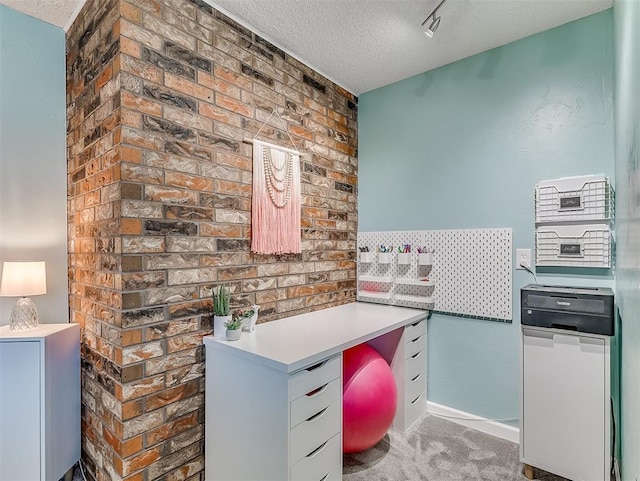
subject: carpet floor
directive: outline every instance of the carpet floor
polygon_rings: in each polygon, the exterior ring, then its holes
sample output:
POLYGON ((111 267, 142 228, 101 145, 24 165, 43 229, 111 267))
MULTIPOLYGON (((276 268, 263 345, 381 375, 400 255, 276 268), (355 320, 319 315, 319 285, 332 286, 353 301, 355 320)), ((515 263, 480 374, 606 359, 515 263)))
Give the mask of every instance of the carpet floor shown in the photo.
MULTIPOLYGON (((368 450, 361 453, 344 455, 343 481, 521 481, 526 479, 522 473, 522 465, 519 460, 519 446, 514 443, 471 429, 441 418, 427 414, 405 435, 392 430, 377 444, 368 450)), ((541 481, 567 481, 567 479, 535 469, 534 478, 541 481)))
MULTIPOLYGON (((466 427, 438 417, 426 414, 406 435, 392 430, 377 444, 368 450, 357 454, 345 455, 343 461, 343 481, 526 481, 519 458, 519 445, 466 427)), ((534 479, 540 481, 570 481, 565 478, 534 469, 534 479)), ((83 481, 80 471, 76 465, 73 481, 83 481)))

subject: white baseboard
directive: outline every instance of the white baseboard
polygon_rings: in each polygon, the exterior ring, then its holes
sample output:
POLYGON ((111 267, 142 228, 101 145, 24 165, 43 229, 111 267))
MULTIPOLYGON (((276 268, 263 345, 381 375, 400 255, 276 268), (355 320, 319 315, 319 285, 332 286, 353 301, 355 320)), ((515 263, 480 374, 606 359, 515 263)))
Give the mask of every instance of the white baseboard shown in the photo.
POLYGON ((453 422, 515 443, 519 443, 519 428, 491 420, 452 408, 431 401, 427 401, 427 413, 442 417, 453 422))

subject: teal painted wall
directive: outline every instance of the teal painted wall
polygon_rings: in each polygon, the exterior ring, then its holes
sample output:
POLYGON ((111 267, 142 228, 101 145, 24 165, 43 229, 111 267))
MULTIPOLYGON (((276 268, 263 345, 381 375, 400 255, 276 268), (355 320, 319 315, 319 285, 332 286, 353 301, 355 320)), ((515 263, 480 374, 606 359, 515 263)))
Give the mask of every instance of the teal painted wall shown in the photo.
POLYGON ((614 0, 615 48, 615 120, 616 124, 615 147, 615 167, 617 191, 616 200, 617 269, 616 276, 617 301, 621 318, 621 419, 622 423, 621 456, 621 471, 623 481, 637 481, 640 477, 640 149, 640 3, 636 0, 614 0))
MULTIPOLYGON (((359 96, 359 231, 509 227, 513 229, 513 248, 534 248, 534 187, 537 181, 565 176, 603 173, 613 178, 613 14, 609 10, 359 96)), ((435 314, 428 324, 428 400, 492 419, 517 418, 519 414, 519 289, 534 279, 521 269, 513 274, 513 323, 502 323, 435 314)), ((559 284, 613 286, 613 275, 607 270, 588 270, 538 270, 538 281, 559 284)))
MULTIPOLYGON (((48 294, 32 298, 38 308, 41 322, 68 322, 68 300, 66 226, 66 118, 65 35, 62 29, 7 8, 0 5, 0 262, 10 260, 46 260, 48 294)), ((7 324, 10 311, 16 300, 11 298, 0 298, 0 325, 7 324)))

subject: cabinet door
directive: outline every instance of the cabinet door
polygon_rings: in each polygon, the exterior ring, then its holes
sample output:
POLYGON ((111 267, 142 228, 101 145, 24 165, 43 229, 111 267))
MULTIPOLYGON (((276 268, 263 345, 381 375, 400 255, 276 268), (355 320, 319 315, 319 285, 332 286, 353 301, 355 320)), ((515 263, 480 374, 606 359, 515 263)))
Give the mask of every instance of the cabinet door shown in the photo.
POLYGON ((22 341, 18 342, 0 342, 0 480, 32 481, 41 479, 41 431, 40 427, 41 417, 40 407, 41 385, 40 360, 40 343, 36 341, 22 341))
POLYGON ((577 480, 604 480, 606 476, 605 462, 607 455, 605 447, 605 421, 606 405, 609 401, 605 395, 605 357, 604 340, 575 335, 565 335, 552 332, 525 329, 523 340, 523 409, 522 419, 523 439, 523 456, 526 461, 549 471, 577 480))

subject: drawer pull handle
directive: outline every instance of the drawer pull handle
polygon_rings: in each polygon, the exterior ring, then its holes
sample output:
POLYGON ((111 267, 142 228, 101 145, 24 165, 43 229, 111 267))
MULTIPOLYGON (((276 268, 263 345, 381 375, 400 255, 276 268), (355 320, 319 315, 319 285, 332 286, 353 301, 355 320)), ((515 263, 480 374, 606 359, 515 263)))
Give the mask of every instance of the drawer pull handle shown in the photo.
POLYGON ((327 474, 320 479, 320 481, 325 481, 329 475, 330 474, 332 473, 329 473, 327 474))
POLYGON ((318 363, 308 367, 309 368, 305 368, 305 371, 310 372, 320 368, 324 366, 327 362, 328 361, 322 361, 318 363))
POLYGON ((422 336, 418 336, 418 337, 410 341, 413 343, 417 342, 421 340, 422 336))
POLYGON ((420 320, 418 321, 415 323, 410 325, 413 327, 416 327, 417 326, 424 321, 422 320, 420 320))
POLYGON ((422 353, 422 351, 419 351, 419 352, 411 356, 412 359, 415 359, 419 357, 422 353))
POLYGON ((422 394, 420 394, 417 398, 412 401, 411 404, 415 404, 422 396, 422 394))
POLYGON ((412 382, 416 381, 421 375, 421 373, 420 373, 414 377, 411 381, 412 382))
POLYGON ((312 422, 316 419, 321 416, 326 412, 328 408, 325 408, 323 409, 317 413, 306 419, 305 422, 312 422))
POLYGON ((329 383, 326 384, 307 393, 306 394, 307 397, 312 397, 317 395, 324 391, 327 387, 329 383))
POLYGON ((314 450, 307 455, 305 456, 308 458, 314 457, 317 454, 325 447, 328 442, 329 441, 326 441, 314 450))

